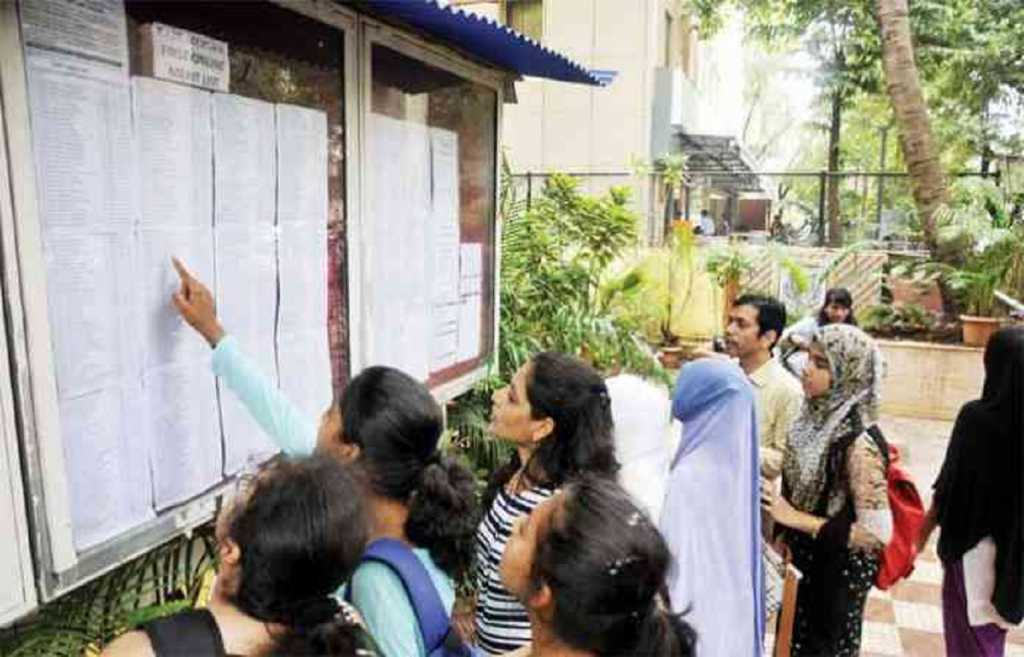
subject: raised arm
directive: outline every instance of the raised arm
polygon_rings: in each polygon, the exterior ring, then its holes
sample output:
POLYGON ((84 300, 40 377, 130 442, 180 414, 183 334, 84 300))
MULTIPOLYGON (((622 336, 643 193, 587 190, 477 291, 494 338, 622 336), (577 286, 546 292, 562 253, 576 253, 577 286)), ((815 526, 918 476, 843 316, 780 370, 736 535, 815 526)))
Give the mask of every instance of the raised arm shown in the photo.
POLYGON ((304 416, 256 366, 242 352, 235 339, 228 335, 218 320, 212 294, 204 284, 192 275, 180 261, 174 258, 173 263, 181 281, 181 287, 173 296, 174 305, 183 319, 199 333, 213 349, 212 367, 214 372, 238 398, 275 444, 289 455, 310 455, 316 445, 317 425, 314 419, 304 416))

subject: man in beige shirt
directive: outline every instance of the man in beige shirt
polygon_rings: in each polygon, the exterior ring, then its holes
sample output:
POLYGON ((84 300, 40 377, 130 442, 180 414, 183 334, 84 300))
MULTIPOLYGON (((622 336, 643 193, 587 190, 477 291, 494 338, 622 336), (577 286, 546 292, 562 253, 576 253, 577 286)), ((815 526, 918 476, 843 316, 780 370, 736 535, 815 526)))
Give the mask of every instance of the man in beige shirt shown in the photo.
POLYGON ((786 319, 786 308, 774 298, 755 295, 745 295, 738 298, 730 311, 725 343, 727 353, 738 360, 754 387, 757 401, 760 442, 760 460, 762 476, 769 480, 775 479, 780 473, 790 428, 801 408, 803 393, 800 382, 772 357, 772 350, 782 333, 786 319))

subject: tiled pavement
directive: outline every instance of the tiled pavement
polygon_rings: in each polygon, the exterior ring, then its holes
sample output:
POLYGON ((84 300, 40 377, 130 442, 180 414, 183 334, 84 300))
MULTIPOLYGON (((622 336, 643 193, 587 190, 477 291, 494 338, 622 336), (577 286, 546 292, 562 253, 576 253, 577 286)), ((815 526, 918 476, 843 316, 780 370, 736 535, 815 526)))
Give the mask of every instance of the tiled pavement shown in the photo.
MULTIPOLYGON (((872 590, 866 607, 861 649, 862 657, 896 656, 919 657, 940 657, 946 654, 942 633, 941 585, 943 573, 935 553, 936 532, 927 551, 919 557, 911 577, 901 582, 888 591, 872 590)), ((930 489, 943 458, 952 423, 900 418, 884 418, 881 424, 888 438, 900 447, 906 463, 927 505, 930 501, 930 489)), ((1019 628, 1008 635, 1005 657, 1024 657, 1024 628, 1019 628)), ((958 655, 947 657, 970 657, 958 655)))

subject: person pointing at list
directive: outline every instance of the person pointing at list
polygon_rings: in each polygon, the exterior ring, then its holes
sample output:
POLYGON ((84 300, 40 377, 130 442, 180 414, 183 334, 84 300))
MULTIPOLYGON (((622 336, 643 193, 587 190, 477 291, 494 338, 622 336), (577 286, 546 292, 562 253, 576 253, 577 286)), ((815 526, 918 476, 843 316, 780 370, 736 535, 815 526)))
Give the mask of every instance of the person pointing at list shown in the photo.
MULTIPOLYGON (((455 597, 455 581, 466 575, 471 564, 479 515, 474 477, 467 468, 436 450, 443 430, 443 413, 425 385, 395 368, 371 366, 352 379, 341 396, 324 411, 318 424, 302 414, 242 352, 236 339, 219 323, 211 291, 177 259, 172 259, 181 284, 171 300, 179 313, 213 348, 212 371, 235 394, 271 439, 288 455, 325 454, 367 472, 370 542, 387 539, 406 546, 427 573, 449 618, 455 597)), ((386 565, 365 560, 357 569, 345 593, 359 611, 386 657, 427 656, 436 646, 428 646, 411 599, 401 579, 386 565)))

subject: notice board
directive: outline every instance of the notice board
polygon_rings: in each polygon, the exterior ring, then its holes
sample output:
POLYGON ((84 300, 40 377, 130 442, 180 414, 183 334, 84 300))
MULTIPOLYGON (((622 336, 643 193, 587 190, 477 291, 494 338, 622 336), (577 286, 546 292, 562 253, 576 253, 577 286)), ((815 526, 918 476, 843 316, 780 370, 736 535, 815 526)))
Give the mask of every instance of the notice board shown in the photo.
MULTIPOLYGON (((169 259, 175 255, 213 289, 223 323, 255 362, 304 411, 315 417, 333 400, 335 354, 329 326, 332 265, 329 233, 333 217, 341 215, 338 132, 341 116, 341 48, 323 52, 319 62, 262 51, 246 43, 234 50, 231 88, 227 93, 139 74, 133 39, 150 20, 162 19, 226 44, 247 26, 211 10, 197 26, 177 19, 194 14, 170 3, 127 10, 121 0, 68 3, 58 0, 23 0, 19 6, 30 153, 37 213, 21 227, 17 256, 24 267, 22 288, 38 293, 23 301, 34 328, 30 341, 36 409, 40 453, 49 450, 37 478, 45 505, 37 518, 47 524, 42 595, 47 600, 212 515, 215 497, 237 473, 264 461, 276 452, 245 411, 211 374, 209 346, 178 317, 169 300, 179 284, 169 259), (289 69, 295 83, 284 93, 264 93, 254 71, 289 69)), ((262 5, 257 14, 278 33, 289 19, 339 42, 340 32, 283 9, 262 5)))

